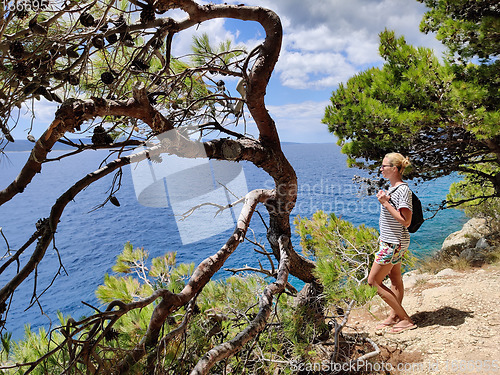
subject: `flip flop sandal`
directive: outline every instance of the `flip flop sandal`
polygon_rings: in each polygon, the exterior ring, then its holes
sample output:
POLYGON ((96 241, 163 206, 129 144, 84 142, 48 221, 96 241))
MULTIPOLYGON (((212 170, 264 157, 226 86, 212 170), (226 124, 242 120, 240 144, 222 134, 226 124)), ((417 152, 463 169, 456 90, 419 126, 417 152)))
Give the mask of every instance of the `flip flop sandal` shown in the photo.
POLYGON ((382 323, 384 322, 380 323, 376 326, 375 325, 375 330, 381 330, 385 328, 394 326, 394 325, 398 323, 382 323))
POLYGON ((408 330, 412 330, 417 328, 417 325, 414 324, 406 327, 394 327, 387 333, 394 334, 398 334, 408 330))

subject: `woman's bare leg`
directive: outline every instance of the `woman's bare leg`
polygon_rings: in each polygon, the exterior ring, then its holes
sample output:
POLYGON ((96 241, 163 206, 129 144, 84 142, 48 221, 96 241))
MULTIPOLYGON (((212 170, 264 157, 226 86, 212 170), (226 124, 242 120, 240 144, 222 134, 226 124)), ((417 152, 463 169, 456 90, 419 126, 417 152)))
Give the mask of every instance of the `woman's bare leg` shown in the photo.
MULTIPOLYGON (((383 265, 374 262, 371 269, 368 279, 368 284, 377 288, 377 291, 379 295, 391 308, 395 316, 401 322, 397 324, 398 328, 401 328, 413 325, 413 322, 402 306, 401 302, 403 295, 401 291, 402 287, 402 279, 400 285, 395 286, 396 292, 386 287, 383 283, 384 278, 392 271, 395 266, 391 264, 383 265)), ((398 266, 394 272, 398 270, 400 275, 400 266, 398 266)), ((398 282, 397 277, 395 277, 396 283, 398 282)))
MULTIPOLYGON (((389 277, 391 281, 391 290, 396 297, 400 305, 402 305, 404 294, 404 288, 401 271, 401 262, 394 265, 389 273, 389 277)), ((391 312, 388 318, 383 322, 387 325, 392 325, 399 322, 400 320, 396 313, 394 309, 391 308, 391 312)))

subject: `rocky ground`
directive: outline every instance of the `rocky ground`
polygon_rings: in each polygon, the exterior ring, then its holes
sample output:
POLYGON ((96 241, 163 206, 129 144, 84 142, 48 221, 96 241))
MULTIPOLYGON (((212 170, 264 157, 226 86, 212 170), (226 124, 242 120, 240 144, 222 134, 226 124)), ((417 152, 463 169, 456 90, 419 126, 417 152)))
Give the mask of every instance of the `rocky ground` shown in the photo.
POLYGON ((397 334, 391 334, 386 331, 374 331, 377 322, 386 318, 388 310, 382 300, 378 296, 368 305, 353 311, 349 320, 350 324, 345 332, 364 334, 376 343, 381 350, 381 354, 369 360, 375 365, 372 373, 378 373, 376 366, 384 366, 392 374, 500 374, 500 265, 495 264, 458 272, 447 268, 435 275, 414 271, 404 276, 405 288, 404 306, 419 328, 397 334))

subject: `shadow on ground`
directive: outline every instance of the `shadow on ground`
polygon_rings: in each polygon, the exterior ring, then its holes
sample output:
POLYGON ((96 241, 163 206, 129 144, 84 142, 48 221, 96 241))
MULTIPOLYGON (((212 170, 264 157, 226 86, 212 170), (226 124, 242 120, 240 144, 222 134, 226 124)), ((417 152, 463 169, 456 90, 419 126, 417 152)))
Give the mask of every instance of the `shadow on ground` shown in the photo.
POLYGON ((466 318, 474 316, 472 311, 464 311, 447 306, 435 311, 430 311, 420 312, 415 314, 410 317, 419 327, 425 327, 434 325, 447 326, 458 326, 464 324, 466 318))

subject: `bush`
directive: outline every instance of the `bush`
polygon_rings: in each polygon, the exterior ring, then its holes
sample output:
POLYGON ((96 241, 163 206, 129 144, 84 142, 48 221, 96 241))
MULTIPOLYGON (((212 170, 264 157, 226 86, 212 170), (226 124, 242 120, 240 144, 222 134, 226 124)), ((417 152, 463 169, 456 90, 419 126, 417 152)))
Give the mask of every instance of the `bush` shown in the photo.
POLYGON ((376 291, 365 283, 378 246, 378 233, 375 229, 362 225, 356 228, 349 222, 341 219, 332 213, 328 215, 322 211, 317 211, 311 219, 297 217, 295 221, 296 231, 301 237, 301 245, 305 255, 312 256, 316 262, 315 274, 321 282, 324 288, 324 292, 329 302, 335 304, 346 299, 354 300, 361 305, 375 295, 376 291))

